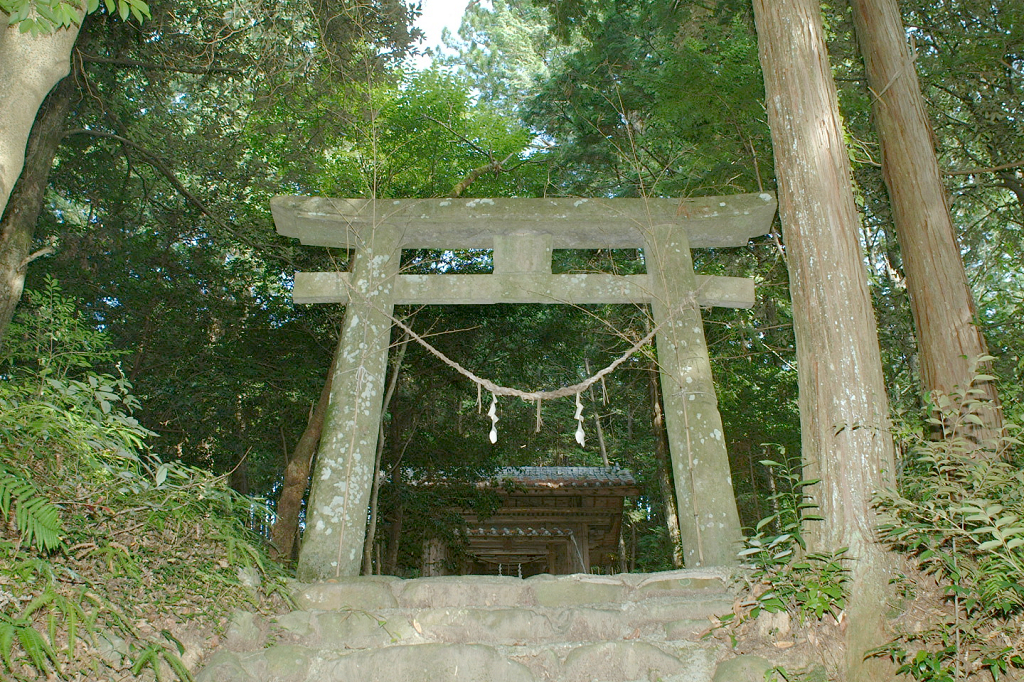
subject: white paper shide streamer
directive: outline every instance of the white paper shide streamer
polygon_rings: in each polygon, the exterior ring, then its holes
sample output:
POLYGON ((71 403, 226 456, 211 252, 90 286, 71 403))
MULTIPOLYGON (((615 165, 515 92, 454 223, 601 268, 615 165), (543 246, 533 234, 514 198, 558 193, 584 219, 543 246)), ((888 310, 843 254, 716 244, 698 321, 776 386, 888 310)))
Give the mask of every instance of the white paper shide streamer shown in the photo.
POLYGON ((578 426, 575 435, 575 440, 581 447, 585 447, 585 434, 583 426, 583 406, 579 392, 576 395, 576 411, 574 417, 578 421, 578 426))
POLYGON ((492 444, 495 444, 497 440, 497 434, 496 425, 499 420, 496 413, 496 395, 492 394, 492 402, 486 415, 492 420, 492 426, 489 435, 489 439, 492 444))

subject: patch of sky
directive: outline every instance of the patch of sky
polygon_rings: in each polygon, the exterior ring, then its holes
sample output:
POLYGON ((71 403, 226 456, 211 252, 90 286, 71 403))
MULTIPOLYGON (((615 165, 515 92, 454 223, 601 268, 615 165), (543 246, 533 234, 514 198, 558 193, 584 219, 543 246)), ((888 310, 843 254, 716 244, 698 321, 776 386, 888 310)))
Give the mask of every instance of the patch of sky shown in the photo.
MULTIPOLYGON (((424 32, 424 38, 417 50, 418 54, 408 60, 407 67, 414 71, 423 71, 430 67, 433 61, 434 55, 444 53, 447 49, 444 44, 443 37, 445 29, 454 35, 458 30, 470 0, 422 0, 420 16, 416 19, 416 26, 424 32)), ((482 0, 483 4, 490 5, 486 0, 482 0)))

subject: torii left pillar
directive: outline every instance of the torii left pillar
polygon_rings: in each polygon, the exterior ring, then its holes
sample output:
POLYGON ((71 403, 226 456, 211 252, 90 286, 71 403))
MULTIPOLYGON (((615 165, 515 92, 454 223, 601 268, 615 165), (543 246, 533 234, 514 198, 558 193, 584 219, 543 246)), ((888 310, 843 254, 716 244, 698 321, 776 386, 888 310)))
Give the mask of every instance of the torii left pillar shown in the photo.
POLYGON ((400 264, 400 233, 394 230, 370 228, 356 237, 351 283, 358 295, 349 298, 339 343, 328 412, 325 419, 315 474, 319 480, 313 487, 304 541, 297 572, 300 578, 321 579, 328 576, 350 576, 359 574, 367 516, 368 499, 375 470, 375 453, 382 408, 382 399, 392 324, 390 317, 394 308, 394 288, 400 264))

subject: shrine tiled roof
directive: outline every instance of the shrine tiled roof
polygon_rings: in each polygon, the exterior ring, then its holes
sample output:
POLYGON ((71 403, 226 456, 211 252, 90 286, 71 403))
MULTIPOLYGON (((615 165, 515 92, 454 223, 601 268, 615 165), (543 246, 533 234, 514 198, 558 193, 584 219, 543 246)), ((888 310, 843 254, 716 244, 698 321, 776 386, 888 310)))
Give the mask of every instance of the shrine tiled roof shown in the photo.
POLYGON ((503 526, 499 527, 495 526, 479 526, 466 528, 467 535, 471 537, 522 537, 539 538, 568 537, 573 535, 573 530, 569 529, 522 526, 503 526))
POLYGON ((558 466, 549 467, 535 466, 525 467, 505 467, 498 470, 495 475, 496 480, 510 480, 526 486, 557 487, 583 487, 587 488, 606 487, 636 487, 636 482, 631 472, 627 469, 616 467, 580 467, 558 466))

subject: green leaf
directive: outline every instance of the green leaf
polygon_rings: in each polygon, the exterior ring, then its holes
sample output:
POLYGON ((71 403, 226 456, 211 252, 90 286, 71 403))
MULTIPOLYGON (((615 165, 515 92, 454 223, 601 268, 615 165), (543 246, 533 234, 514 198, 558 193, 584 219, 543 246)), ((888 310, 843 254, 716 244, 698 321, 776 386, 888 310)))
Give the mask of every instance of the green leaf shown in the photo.
POLYGON ((137 11, 139 15, 148 19, 151 19, 151 13, 148 4, 142 0, 129 0, 132 7, 133 11, 137 11))

